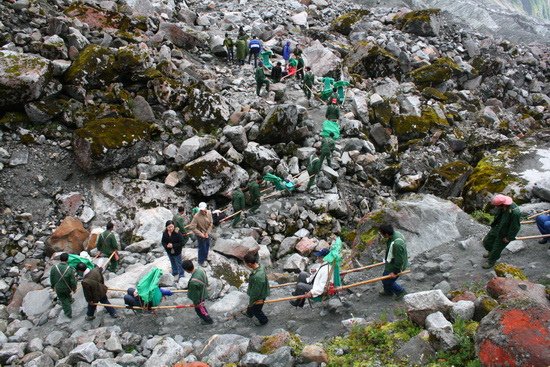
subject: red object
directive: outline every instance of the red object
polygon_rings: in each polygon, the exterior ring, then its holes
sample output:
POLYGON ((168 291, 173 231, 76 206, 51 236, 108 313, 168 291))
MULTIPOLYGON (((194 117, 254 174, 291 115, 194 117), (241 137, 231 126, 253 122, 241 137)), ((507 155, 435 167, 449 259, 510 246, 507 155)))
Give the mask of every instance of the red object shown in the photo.
POLYGON ((288 66, 288 75, 291 76, 296 74, 297 68, 292 66, 288 66))

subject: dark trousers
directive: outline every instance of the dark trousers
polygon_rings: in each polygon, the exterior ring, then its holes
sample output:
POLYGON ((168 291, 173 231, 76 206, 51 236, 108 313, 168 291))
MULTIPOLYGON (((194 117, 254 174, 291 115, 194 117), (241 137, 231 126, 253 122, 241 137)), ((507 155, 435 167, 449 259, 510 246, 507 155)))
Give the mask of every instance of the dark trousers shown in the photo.
POLYGON ((71 291, 57 291, 56 289, 56 293, 58 300, 62 307, 64 313, 68 318, 72 318, 72 301, 73 303, 72 295, 71 291))
POLYGON ((253 56, 254 59, 254 66, 256 69, 257 65, 257 61, 260 51, 259 47, 258 49, 250 49, 248 61, 249 65, 253 56))
POLYGON ((540 215, 536 217, 536 223, 540 233, 543 235, 546 234, 550 234, 550 215, 540 215))
POLYGON ((182 267, 182 259, 181 254, 179 255, 175 255, 168 253, 168 257, 170 261, 172 271, 172 275, 175 276, 180 275, 178 276, 182 278, 186 275, 182 267))
MULTIPOLYGON (((388 294, 393 294, 397 295, 402 293, 406 290, 401 286, 397 283, 398 276, 397 278, 382 280, 384 291, 388 294)), ((389 275, 392 271, 383 271, 383 276, 389 275)))
MULTIPOLYGON (((87 310, 87 316, 94 316, 95 313, 98 306, 88 303, 87 310)), ((105 307, 106 311, 112 316, 116 314, 116 312, 114 308, 110 307, 105 307)), ((106 295, 100 299, 98 303, 106 304, 110 304, 110 303, 106 295)))
POLYGON ((204 302, 199 303, 201 304, 195 305, 195 311, 198 316, 206 323, 210 324, 214 322, 213 321, 204 305, 204 302))
MULTIPOLYGON (((292 292, 292 295, 297 296, 303 295, 310 291, 313 287, 313 285, 308 283, 307 282, 307 278, 312 274, 310 274, 306 272, 301 272, 298 277, 296 287, 294 292, 292 292)), ((305 299, 300 299, 296 301, 298 307, 303 307, 305 302, 305 299)))
POLYGON ((247 310, 246 312, 249 317, 256 317, 261 325, 264 325, 268 323, 268 318, 262 310, 264 303, 259 303, 261 304, 255 304, 248 306, 247 310))
POLYGON ((502 239, 498 238, 498 234, 489 233, 483 240, 483 245, 485 249, 489 252, 488 263, 494 265, 500 257, 502 252, 507 245, 507 243, 502 242, 502 239))
POLYGON ((199 264, 202 264, 207 260, 209 251, 210 243, 210 238, 204 238, 199 236, 197 237, 198 247, 198 260, 199 264))
POLYGON ((233 61, 234 59, 234 49, 232 48, 227 48, 227 60, 229 61, 233 61))

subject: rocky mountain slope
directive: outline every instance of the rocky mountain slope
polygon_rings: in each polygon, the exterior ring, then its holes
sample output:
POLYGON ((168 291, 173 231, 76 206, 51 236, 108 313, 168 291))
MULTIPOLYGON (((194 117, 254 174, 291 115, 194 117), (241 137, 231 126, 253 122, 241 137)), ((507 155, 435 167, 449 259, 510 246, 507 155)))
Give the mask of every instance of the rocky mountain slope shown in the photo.
MULTIPOLYGON (((438 289, 457 302, 449 292, 489 281, 494 275, 481 269, 481 239, 487 228, 474 221, 466 212, 482 216, 489 198, 497 191, 512 195, 526 215, 546 209, 550 200, 549 48, 544 45, 511 42, 468 30, 437 9, 418 11, 389 5, 357 8, 357 2, 289 1, 267 8, 260 1, 88 1, 84 2, 19 0, 0 4, 0 261, 0 313, 0 363, 17 365, 157 365, 204 360, 212 364, 285 365, 327 362, 322 358, 301 357, 303 342, 312 344, 345 331, 342 325, 377 320, 389 302, 396 309, 388 316, 392 319, 405 311, 401 303, 377 298, 375 288, 362 288, 321 305, 311 313, 279 303, 269 309, 271 324, 260 330, 234 313, 246 305, 246 270, 241 261, 247 250, 258 250, 274 284, 291 281, 313 261, 312 250, 327 247, 335 234, 343 238, 346 267, 378 261, 382 255, 375 228, 382 220, 392 220, 408 240, 414 274, 402 280, 410 292, 438 289), (94 233, 112 219, 123 250, 120 271, 106 274, 108 286, 121 289, 133 284, 154 265, 168 271, 168 261, 158 242, 165 222, 181 204, 189 211, 202 199, 215 209, 228 205, 227 193, 256 175, 269 172, 307 182, 305 170, 309 157, 318 151, 325 106, 318 98, 307 100, 297 80, 273 84, 269 92, 256 97, 252 65, 227 64, 222 43, 226 31, 235 37, 241 24, 248 35, 257 35, 279 60, 284 41, 302 45, 305 62, 317 77, 317 91, 324 76, 350 81, 340 119, 342 134, 330 163, 324 165, 311 192, 302 187, 293 195, 268 198, 257 213, 248 215, 241 228, 217 227, 208 272, 211 281, 209 307, 217 324, 200 329, 194 316, 167 312, 138 319, 128 311, 121 320, 110 320, 102 314, 92 323, 84 322, 84 298, 77 293, 73 320, 66 319, 52 298, 48 276, 56 251, 89 252, 95 257, 94 233), (263 336, 282 334, 286 342, 262 349, 263 336)), ((533 282, 547 282, 546 248, 517 241, 503 259, 521 267, 533 282)), ((181 289, 187 285, 165 274, 161 284, 181 289)), ((373 271, 350 276, 350 282, 378 275, 373 271)), ((467 306, 471 310, 485 299, 477 293, 467 306)), ((196 260, 196 250, 190 243, 183 256, 196 260)), ((185 296, 175 296, 167 304, 187 303, 185 296)), ((289 295, 289 288, 274 291, 274 297, 289 295)), ((525 225, 522 234, 535 234, 537 229, 525 225)), ((451 305, 437 294, 447 314, 451 305)), ((121 294, 112 293, 113 302, 121 303, 121 294)), ((446 332, 438 340, 454 341, 446 332)), ((347 353, 334 350, 334 359, 347 353)), ((406 311, 417 306, 407 302, 406 311)))

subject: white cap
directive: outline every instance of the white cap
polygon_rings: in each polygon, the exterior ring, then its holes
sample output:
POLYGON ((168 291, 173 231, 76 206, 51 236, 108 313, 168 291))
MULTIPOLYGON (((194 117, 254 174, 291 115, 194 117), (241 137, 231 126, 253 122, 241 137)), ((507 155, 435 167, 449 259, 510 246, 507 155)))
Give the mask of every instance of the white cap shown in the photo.
POLYGON ((204 202, 200 202, 198 206, 199 210, 206 210, 207 208, 207 204, 204 202))

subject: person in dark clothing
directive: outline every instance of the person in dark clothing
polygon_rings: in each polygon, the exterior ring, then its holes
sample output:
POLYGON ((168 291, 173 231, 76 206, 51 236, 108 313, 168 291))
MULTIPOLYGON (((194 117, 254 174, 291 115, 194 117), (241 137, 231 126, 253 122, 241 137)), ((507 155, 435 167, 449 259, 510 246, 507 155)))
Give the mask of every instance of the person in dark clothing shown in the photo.
POLYGON ((305 64, 303 59, 301 55, 296 55, 297 65, 297 67, 296 78, 299 79, 299 80, 304 78, 304 70, 305 64))
POLYGON ((185 246, 189 239, 189 235, 187 235, 187 233, 186 224, 187 220, 185 216, 185 209, 183 206, 179 206, 181 207, 178 207, 178 213, 174 215, 172 220, 173 220, 175 227, 176 232, 177 232, 182 235, 182 246, 185 246))
POLYGON ((55 290, 58 300, 62 307, 64 313, 68 318, 72 318, 72 292, 75 292, 77 287, 77 283, 74 269, 70 267, 67 263, 69 256, 67 253, 62 253, 59 258, 61 263, 53 266, 50 271, 50 281, 51 287, 55 290))
MULTIPOLYGON (((139 307, 148 308, 152 306, 149 302, 149 304, 144 303, 141 297, 138 292, 135 288, 128 288, 127 293, 124 297, 124 303, 129 307, 139 307)), ((167 289, 161 288, 159 287, 161 293, 164 297, 173 295, 173 292, 167 289)))
POLYGON ((311 98, 314 81, 314 76, 312 72, 311 71, 311 67, 307 66, 309 67, 305 67, 305 69, 306 73, 304 74, 303 81, 303 90, 308 100, 311 98))
POLYGON ((308 183, 306 190, 309 190, 316 180, 316 176, 318 175, 322 167, 322 162, 317 156, 313 155, 310 158, 309 163, 307 167, 307 171, 310 177, 308 183))
POLYGON ((268 323, 268 319, 262 310, 264 303, 263 303, 270 293, 269 283, 267 277, 264 267, 258 263, 258 257, 257 253, 248 252, 244 257, 244 262, 246 266, 252 270, 249 278, 247 294, 249 295, 249 304, 246 311, 243 314, 249 318, 256 317, 260 325, 264 325, 268 323))
POLYGON ((276 64, 277 65, 273 67, 271 73, 271 77, 274 82, 274 83, 278 83, 281 81, 282 75, 282 66, 281 62, 277 62, 276 64))
POLYGON ((261 175, 258 179, 254 179, 249 182, 248 185, 248 189, 250 201, 249 205, 250 207, 250 211, 251 213, 255 213, 258 209, 261 204, 261 196, 260 185, 263 180, 262 181, 261 175))
POLYGON ((243 192, 242 189, 244 185, 241 185, 241 187, 233 191, 232 196, 232 205, 234 213, 238 213, 239 211, 239 214, 235 215, 232 224, 233 227, 236 227, 240 221, 242 212, 245 208, 245 197, 243 192))
POLYGON ((326 110, 325 117, 328 120, 334 121, 338 121, 340 116, 340 109, 337 103, 337 100, 338 99, 334 98, 330 100, 326 110))
POLYGON ((172 220, 167 221, 165 226, 166 228, 163 233, 161 242, 163 246, 167 253, 171 265, 172 271, 172 275, 175 276, 179 275, 179 278, 186 276, 182 267, 182 261, 181 254, 183 246, 183 237, 179 233, 175 231, 175 226, 172 220))
POLYGON ((188 298, 192 301, 195 306, 195 311, 205 324, 212 324, 213 321, 204 305, 206 298, 208 298, 208 279, 206 273, 203 269, 194 267, 193 263, 189 260, 185 260, 183 263, 183 267, 186 272, 191 273, 191 277, 188 284, 188 298))
POLYGON ((115 273, 118 269, 118 265, 119 259, 118 253, 119 247, 116 240, 114 233, 113 234, 114 225, 112 222, 108 222, 106 226, 106 230, 98 236, 96 246, 98 250, 110 259, 108 270, 115 273))
POLYGON ((323 139, 320 150, 320 155, 321 167, 323 162, 326 159, 328 167, 329 165, 330 167, 332 152, 333 152, 335 148, 334 133, 330 132, 328 137, 323 138, 323 139))
POLYGON ((379 232, 386 240, 386 249, 384 261, 385 265, 383 276, 390 275, 391 279, 382 280, 384 290, 379 293, 383 296, 388 296, 395 295, 396 299, 402 299, 406 293, 405 289, 397 283, 398 275, 408 267, 408 259, 407 250, 404 237, 400 232, 394 230, 393 226, 389 224, 380 225, 379 232))
MULTIPOLYGON (((86 320, 89 321, 95 319, 95 314, 97 307, 96 303, 106 304, 110 304, 107 294, 107 287, 104 283, 103 273, 104 269, 101 267, 96 267, 90 270, 83 262, 77 264, 76 269, 83 276, 82 287, 85 299, 88 303, 86 316, 86 320)), ((112 318, 119 318, 114 308, 106 306, 105 308, 112 318)))
POLYGON ((256 92, 257 96, 260 96, 260 92, 263 85, 265 84, 266 88, 266 92, 267 90, 269 93, 269 88, 270 84, 268 79, 265 76, 263 63, 260 61, 257 68, 256 69, 255 74, 256 88, 256 92))

